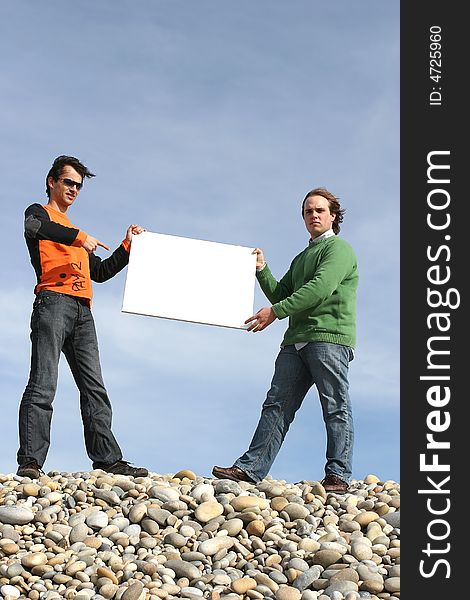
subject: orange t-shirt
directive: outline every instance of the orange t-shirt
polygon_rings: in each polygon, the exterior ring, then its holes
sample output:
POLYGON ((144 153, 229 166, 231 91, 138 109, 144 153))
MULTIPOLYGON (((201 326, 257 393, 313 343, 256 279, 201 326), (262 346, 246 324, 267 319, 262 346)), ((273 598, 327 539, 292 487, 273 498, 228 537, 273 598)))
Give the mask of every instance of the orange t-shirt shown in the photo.
MULTIPOLYGON (((62 293, 85 298, 91 301, 92 297, 92 284, 90 276, 89 260, 88 253, 82 246, 87 236, 85 232, 79 230, 74 242, 70 246, 48 240, 39 240, 39 249, 41 268, 42 272, 38 283, 35 288, 35 293, 47 289, 62 293)), ((65 214, 55 210, 46 204, 44 208, 52 221, 69 228, 75 228, 65 214)))
POLYGON ((90 305, 92 297, 92 281, 100 283, 106 281, 114 276, 128 264, 130 244, 125 238, 120 245, 110 256, 103 260, 94 253, 89 253, 82 247, 88 235, 72 225, 67 216, 49 206, 36 203, 29 206, 25 212, 25 238, 33 267, 36 273, 37 283, 34 291, 49 290, 82 298, 90 305))

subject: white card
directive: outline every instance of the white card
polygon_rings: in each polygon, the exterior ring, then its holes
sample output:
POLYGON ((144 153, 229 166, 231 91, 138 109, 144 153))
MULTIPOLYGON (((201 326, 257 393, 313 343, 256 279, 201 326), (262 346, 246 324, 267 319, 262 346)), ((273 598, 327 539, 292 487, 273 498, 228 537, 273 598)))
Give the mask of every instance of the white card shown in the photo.
POLYGON ((245 320, 253 314, 256 265, 256 257, 253 253, 254 248, 148 232, 133 236, 125 285, 122 312, 242 329, 246 329, 245 320))

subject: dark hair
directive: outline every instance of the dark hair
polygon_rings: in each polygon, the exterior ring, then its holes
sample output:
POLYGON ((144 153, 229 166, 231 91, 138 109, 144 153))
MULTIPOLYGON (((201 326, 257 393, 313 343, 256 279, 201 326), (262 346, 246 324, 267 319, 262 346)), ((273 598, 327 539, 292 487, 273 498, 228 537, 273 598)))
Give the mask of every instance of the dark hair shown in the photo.
POLYGON ((81 176, 83 181, 85 177, 90 178, 96 176, 89 171, 89 169, 76 158, 72 156, 62 155, 55 159, 46 177, 46 192, 48 197, 50 197, 50 189, 48 181, 48 177, 52 177, 54 181, 58 181, 59 178, 65 166, 70 166, 76 170, 81 176))
POLYGON ((338 234, 340 230, 340 224, 343 220, 345 211, 345 209, 342 209, 338 198, 325 188, 320 187, 312 190, 308 192, 303 201, 302 206, 302 218, 304 215, 304 208, 306 200, 310 197, 318 195, 324 197, 328 201, 329 205, 329 209, 332 214, 335 214, 335 218, 332 225, 332 228, 335 234, 338 234))

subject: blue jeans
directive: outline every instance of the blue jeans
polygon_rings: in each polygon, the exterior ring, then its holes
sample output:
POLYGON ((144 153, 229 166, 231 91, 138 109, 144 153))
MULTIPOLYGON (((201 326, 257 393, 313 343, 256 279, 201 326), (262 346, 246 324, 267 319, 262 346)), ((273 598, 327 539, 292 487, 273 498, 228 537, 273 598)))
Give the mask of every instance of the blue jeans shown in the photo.
POLYGON ((273 378, 263 406, 259 422, 248 450, 235 461, 234 465, 240 468, 256 481, 262 480, 268 473, 280 449, 289 428, 309 389, 315 385, 319 394, 324 422, 326 427, 326 457, 325 474, 335 474, 348 483, 352 473, 352 453, 354 437, 351 405, 349 397, 348 368, 353 356, 351 348, 341 345, 323 342, 310 342, 298 351, 293 344, 281 349, 276 360, 273 378))
POLYGON ((50 432, 54 397, 56 392, 60 354, 64 353, 80 393, 80 406, 87 454, 92 461, 110 464, 122 458, 122 454, 111 430, 112 408, 102 379, 97 340, 93 317, 90 308, 76 298, 52 291, 45 290, 39 292, 36 297, 31 318, 31 366, 29 380, 22 398, 19 411, 19 433, 20 445, 17 456, 19 466, 33 459, 42 467, 46 459, 50 443, 50 432))

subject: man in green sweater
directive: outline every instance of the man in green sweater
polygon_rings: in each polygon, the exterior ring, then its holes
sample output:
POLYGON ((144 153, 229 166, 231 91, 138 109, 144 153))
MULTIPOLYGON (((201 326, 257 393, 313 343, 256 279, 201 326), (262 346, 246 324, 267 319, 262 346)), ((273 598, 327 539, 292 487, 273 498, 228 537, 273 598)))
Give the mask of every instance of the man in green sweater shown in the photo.
POLYGON ((263 252, 257 248, 256 275, 261 288, 273 306, 263 308, 247 320, 248 331, 259 332, 269 326, 274 320, 289 317, 289 325, 285 333, 276 362, 271 387, 264 402, 259 422, 248 450, 229 467, 214 466, 212 472, 216 478, 257 483, 267 475, 280 449, 290 425, 310 388, 315 385, 319 394, 326 431, 326 453, 325 476, 322 483, 327 492, 345 493, 352 474, 353 420, 349 394, 348 372, 349 362, 354 358, 356 309, 356 292, 358 281, 357 258, 351 246, 338 235, 344 212, 337 198, 325 188, 317 188, 307 193, 302 205, 302 215, 310 237, 309 244, 292 262, 288 271, 279 282, 275 279, 264 259, 263 252))

